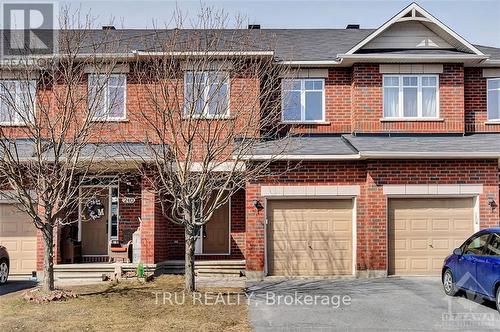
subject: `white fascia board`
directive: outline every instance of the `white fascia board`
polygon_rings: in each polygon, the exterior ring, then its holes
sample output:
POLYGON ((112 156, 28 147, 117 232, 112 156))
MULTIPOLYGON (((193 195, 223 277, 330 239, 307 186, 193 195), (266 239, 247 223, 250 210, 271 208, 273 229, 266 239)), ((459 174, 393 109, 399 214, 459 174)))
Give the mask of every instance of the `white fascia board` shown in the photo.
POLYGON ((341 64, 342 60, 317 60, 311 61, 303 60, 305 61, 299 60, 293 60, 291 61, 280 61, 278 62, 279 64, 295 66, 303 66, 301 67, 308 66, 313 66, 311 67, 320 66, 329 66, 341 64))
POLYGON ((360 154, 350 155, 289 155, 283 154, 281 155, 248 155, 240 157, 239 159, 244 160, 356 160, 360 159, 360 154))
POLYGON ((160 52, 151 52, 135 50, 134 49, 133 53, 138 56, 153 56, 151 57, 160 56, 273 56, 275 51, 182 51, 160 52))
POLYGON ((448 159, 452 158, 461 159, 478 159, 476 158, 495 159, 500 158, 500 152, 471 152, 467 153, 463 152, 384 152, 369 151, 360 153, 361 159, 398 159, 402 158, 413 159, 425 158, 432 159, 448 159))
POLYGON ((435 24, 459 42, 468 49, 475 53, 477 55, 484 55, 482 52, 440 21, 431 14, 415 3, 412 3, 390 19, 371 34, 353 47, 346 54, 350 55, 354 53, 360 49, 365 45, 374 39, 392 25, 407 14, 414 10, 419 12, 430 22, 435 24))
POLYGON ((369 60, 395 60, 399 59, 406 60, 422 61, 435 60, 441 61, 450 60, 487 60, 489 56, 485 55, 466 54, 448 55, 443 55, 435 54, 437 55, 427 54, 349 54, 339 54, 338 56, 344 59, 369 60))

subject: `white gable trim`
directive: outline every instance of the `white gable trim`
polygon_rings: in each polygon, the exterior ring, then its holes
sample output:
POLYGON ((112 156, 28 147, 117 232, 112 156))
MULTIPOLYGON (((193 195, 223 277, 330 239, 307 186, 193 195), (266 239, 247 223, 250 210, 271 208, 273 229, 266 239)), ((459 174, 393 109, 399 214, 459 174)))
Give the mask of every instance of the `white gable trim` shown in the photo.
POLYGON ((455 39, 466 48, 477 55, 484 55, 481 51, 468 42, 463 38, 436 18, 415 3, 412 3, 385 23, 375 31, 348 51, 345 55, 351 55, 360 49, 365 45, 374 39, 396 22, 409 21, 413 20, 433 23, 443 30, 453 38, 455 39), (415 16, 416 12, 420 13, 423 17, 415 16), (404 17, 411 12, 412 17, 404 17))

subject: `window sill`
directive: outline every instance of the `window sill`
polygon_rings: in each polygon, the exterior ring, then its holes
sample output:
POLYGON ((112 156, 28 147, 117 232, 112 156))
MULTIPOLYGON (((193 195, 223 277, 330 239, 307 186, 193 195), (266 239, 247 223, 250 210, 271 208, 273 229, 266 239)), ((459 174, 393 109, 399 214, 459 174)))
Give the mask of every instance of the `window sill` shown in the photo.
POLYGON ((126 118, 122 119, 93 119, 90 121, 95 122, 114 122, 118 123, 123 122, 130 122, 130 120, 126 118))
POLYGON ((187 116, 183 116, 182 119, 185 120, 225 120, 231 120, 235 118, 231 116, 190 116, 192 117, 187 116))
POLYGON ((284 124, 289 125, 328 125, 331 123, 328 121, 283 121, 280 123, 284 124))
POLYGON ((490 120, 484 123, 487 125, 500 125, 500 120, 490 120))
POLYGON ((27 127, 28 125, 28 124, 12 123, 0 123, 0 127, 27 127))
POLYGON ((442 118, 380 118, 380 121, 383 122, 444 122, 444 119, 442 118))

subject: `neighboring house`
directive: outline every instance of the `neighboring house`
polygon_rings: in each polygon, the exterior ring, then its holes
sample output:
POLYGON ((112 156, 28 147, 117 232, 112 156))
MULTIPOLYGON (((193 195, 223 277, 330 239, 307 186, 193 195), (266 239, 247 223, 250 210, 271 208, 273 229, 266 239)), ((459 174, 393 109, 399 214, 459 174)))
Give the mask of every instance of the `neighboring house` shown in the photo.
MULTIPOLYGON (((244 260, 247 278, 260 278, 265 275, 307 276, 312 275, 439 275, 444 257, 476 230, 499 225, 500 95, 500 49, 471 44, 416 4, 411 4, 377 29, 364 29, 354 26, 343 29, 259 29, 246 32, 262 38, 276 38, 275 57, 282 64, 300 68, 282 81, 284 94, 282 120, 295 135, 289 148, 272 167, 279 171, 289 162, 301 164, 284 175, 263 181, 248 183, 205 227, 206 236, 197 244, 197 260, 244 260)), ((108 239, 128 239, 142 219, 141 261, 153 265, 183 258, 183 229, 165 222, 141 178, 132 176, 126 182, 110 178, 94 180, 89 186, 103 186, 102 198, 109 205, 108 222, 100 228, 88 228, 82 223, 60 231, 57 249, 59 262, 65 262, 64 243, 69 238, 81 241, 83 262, 106 261, 108 239)), ((42 242, 21 217, 12 217, 12 201, 0 205, 0 242, 10 247, 14 273, 29 273, 42 267, 42 242)), ((111 142, 130 141, 127 136, 137 138, 131 115, 138 111, 139 99, 135 85, 126 79, 126 67, 115 82, 126 92, 122 109, 118 109, 107 138, 111 142)), ((247 156, 250 163, 271 157, 276 149, 269 139, 247 156)), ((115 30, 119 33, 139 35, 148 33, 141 30, 115 30)))

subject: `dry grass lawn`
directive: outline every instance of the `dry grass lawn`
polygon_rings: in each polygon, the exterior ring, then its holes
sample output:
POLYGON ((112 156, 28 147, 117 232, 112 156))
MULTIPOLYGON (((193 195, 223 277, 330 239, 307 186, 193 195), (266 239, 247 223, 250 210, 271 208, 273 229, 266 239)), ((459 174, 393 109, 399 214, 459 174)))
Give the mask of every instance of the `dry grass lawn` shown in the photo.
POLYGON ((40 304, 28 303, 20 297, 23 291, 0 296, 0 331, 53 331, 57 330, 78 331, 140 331, 144 330, 155 331, 173 330, 182 331, 250 331, 247 315, 246 301, 241 289, 199 289, 200 293, 210 292, 207 298, 193 300, 191 296, 187 296, 184 304, 170 304, 168 300, 163 305, 163 293, 158 296, 159 301, 157 304, 155 292, 164 292, 177 293, 179 302, 182 302, 183 277, 179 276, 162 276, 150 283, 144 284, 134 281, 126 281, 115 284, 103 284, 71 287, 70 289, 79 294, 78 298, 64 301, 40 304), (218 292, 224 293, 224 297, 216 297, 218 292), (239 298, 241 304, 235 304, 239 298))

